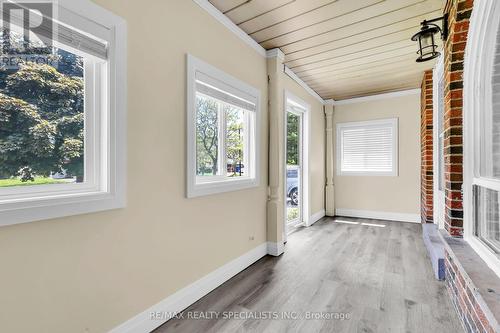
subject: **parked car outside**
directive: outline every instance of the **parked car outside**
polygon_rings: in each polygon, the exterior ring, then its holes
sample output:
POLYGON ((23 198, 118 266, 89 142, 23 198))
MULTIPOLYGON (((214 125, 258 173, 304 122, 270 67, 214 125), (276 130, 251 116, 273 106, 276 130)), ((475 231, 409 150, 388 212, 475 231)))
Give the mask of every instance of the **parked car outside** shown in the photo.
POLYGON ((297 206, 299 203, 298 174, 298 170, 296 169, 287 169, 287 196, 290 200, 293 206, 297 206))

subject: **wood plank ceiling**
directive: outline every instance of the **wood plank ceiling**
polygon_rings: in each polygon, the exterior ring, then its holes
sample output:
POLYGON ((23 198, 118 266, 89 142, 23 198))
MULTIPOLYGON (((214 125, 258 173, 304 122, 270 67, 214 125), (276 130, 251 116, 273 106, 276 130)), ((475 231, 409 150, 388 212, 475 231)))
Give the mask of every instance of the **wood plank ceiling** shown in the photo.
POLYGON ((210 2, 262 46, 266 49, 280 48, 285 54, 285 64, 324 99, 332 98, 337 100, 420 87, 423 71, 433 67, 434 61, 419 64, 415 62, 417 45, 409 39, 419 30, 421 20, 442 16, 443 0, 210 0, 210 2))

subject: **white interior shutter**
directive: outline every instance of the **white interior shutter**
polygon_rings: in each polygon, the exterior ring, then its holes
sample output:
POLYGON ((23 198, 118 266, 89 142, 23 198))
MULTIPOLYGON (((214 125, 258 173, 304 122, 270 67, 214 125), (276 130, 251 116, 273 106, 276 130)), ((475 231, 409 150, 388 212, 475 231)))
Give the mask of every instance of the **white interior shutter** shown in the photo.
POLYGON ((338 133, 340 161, 339 165, 341 173, 356 173, 361 174, 365 173, 388 174, 392 174, 396 172, 397 147, 397 123, 394 118, 387 121, 380 121, 356 123, 338 124, 338 133))
POLYGON ((237 107, 250 111, 256 111, 257 108, 256 103, 254 98, 239 90, 205 74, 197 71, 196 74, 196 91, 237 107))
MULTIPOLYGON (((110 31, 106 28, 102 26, 98 26, 75 13, 70 12, 62 8, 59 8, 54 14, 54 18, 45 16, 41 13, 36 11, 30 11, 30 26, 35 26, 37 29, 37 36, 41 38, 45 42, 53 42, 55 47, 66 46, 107 61, 108 55, 108 43, 106 40, 110 35, 110 31), (92 30, 97 33, 95 36, 81 30, 69 24, 63 23, 58 19, 64 18, 68 21, 73 21, 81 25, 87 25, 92 24, 92 30)), ((5 26, 10 26, 11 29, 22 29, 25 18, 24 13, 20 10, 11 10, 6 14, 10 21, 5 26)), ((2 19, 6 13, 3 9, 0 13, 0 23, 4 26, 2 19)), ((30 9, 22 5, 24 3, 16 3, 16 7, 30 9)))

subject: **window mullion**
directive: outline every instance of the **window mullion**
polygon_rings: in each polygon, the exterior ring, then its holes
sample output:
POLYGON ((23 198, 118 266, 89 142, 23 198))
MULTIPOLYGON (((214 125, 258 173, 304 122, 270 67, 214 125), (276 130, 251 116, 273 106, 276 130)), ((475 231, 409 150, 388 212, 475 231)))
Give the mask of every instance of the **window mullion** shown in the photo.
POLYGON ((479 178, 473 178, 472 181, 472 185, 477 185, 482 187, 500 192, 500 181, 492 179, 483 178, 477 177, 479 178))
POLYGON ((225 167, 225 161, 227 160, 226 155, 226 118, 224 110, 224 106, 222 102, 218 102, 219 134, 219 161, 220 174, 225 177, 227 174, 227 167, 225 167))
MULTIPOLYGON (((251 134, 253 130, 254 129, 250 127, 250 117, 252 116, 249 111, 245 111, 244 132, 243 141, 244 139, 243 146, 243 152, 244 156, 242 161, 240 161, 243 165, 243 171, 245 176, 250 176, 247 171, 250 169, 254 169, 249 167, 250 159, 249 160, 250 155, 250 151, 254 148, 250 146, 250 142, 252 142, 251 138, 251 134)), ((242 166, 240 164, 240 171, 242 166)))

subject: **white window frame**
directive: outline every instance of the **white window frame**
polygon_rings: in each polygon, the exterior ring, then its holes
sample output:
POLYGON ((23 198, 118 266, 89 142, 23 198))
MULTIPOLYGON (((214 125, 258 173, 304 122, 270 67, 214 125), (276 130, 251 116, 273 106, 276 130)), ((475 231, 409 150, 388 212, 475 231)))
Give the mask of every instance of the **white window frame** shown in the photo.
MULTIPOLYGON (((186 196, 190 198, 251 188, 259 186, 260 180, 260 91, 253 87, 201 60, 187 53, 187 99, 186 103, 187 111, 187 172, 186 181, 187 185, 186 196), (252 121, 247 120, 247 143, 244 154, 246 172, 249 176, 230 178, 226 177, 226 162, 224 157, 220 158, 219 170, 222 170, 222 175, 211 177, 198 177, 196 173, 196 93, 196 72, 212 79, 214 85, 221 85, 228 89, 237 96, 245 98, 255 104, 255 111, 253 116, 247 116, 247 118, 253 117, 252 121)), ((223 154, 218 156, 224 156, 225 145, 218 144, 223 154)), ((224 131, 225 124, 219 127, 219 131, 224 131)), ((219 141, 226 135, 219 135, 219 141)))
POLYGON ((444 173, 444 108, 442 114, 438 113, 439 109, 445 105, 445 101, 439 98, 441 95, 439 91, 440 87, 444 90, 444 51, 437 61, 433 73, 433 128, 433 157, 433 171, 434 169, 433 185, 434 197, 433 195, 434 211, 434 223, 437 224, 439 229, 444 229, 445 204, 444 173), (443 159, 443 166, 440 162, 441 156, 443 159), (442 133, 439 129, 443 129, 442 133), (443 142, 443 146, 441 146, 441 142, 443 142))
POLYGON ((300 150, 299 153, 301 174, 300 181, 301 188, 300 198, 301 209, 298 223, 296 225, 310 226, 309 190, 309 152, 311 113, 311 106, 306 102, 298 97, 288 90, 284 90, 284 134, 283 138, 285 145, 283 160, 285 161, 284 166, 284 196, 285 200, 284 209, 284 226, 283 231, 284 240, 287 240, 289 225, 287 218, 287 154, 287 113, 290 112, 301 117, 301 133, 299 145, 300 150))
POLYGON ((337 123, 336 128, 336 156, 337 176, 385 176, 398 177, 398 165, 399 155, 398 151, 399 131, 398 118, 390 118, 388 119, 382 119, 366 121, 337 123), (392 155, 393 157, 392 170, 388 172, 368 171, 342 171, 341 167, 342 165, 342 154, 343 150, 342 141, 342 130, 345 128, 356 128, 380 126, 381 125, 388 125, 392 127, 394 134, 392 138, 392 155))
POLYGON ((476 162, 480 160, 479 149, 480 130, 479 126, 480 114, 492 109, 491 100, 492 102, 491 80, 495 55, 496 38, 500 20, 500 3, 496 0, 475 1, 470 24, 464 62, 464 126, 463 130, 464 160, 463 204, 464 214, 464 238, 493 271, 500 277, 500 256, 482 241, 474 235, 474 199, 472 186, 477 185, 494 190, 500 191, 500 182, 479 176, 478 166, 476 162))
MULTIPOLYGON (((101 60, 96 57, 85 54, 86 59, 92 60, 85 63, 84 73, 85 83, 85 134, 84 151, 85 179, 83 183, 0 188, 0 226, 10 225, 126 207, 125 206, 126 172, 126 60, 127 51, 126 42, 126 24, 123 19, 88 0, 81 1, 59 0, 55 3, 58 22, 94 36, 106 42, 108 47, 108 60, 101 60)), ((76 48, 54 41, 54 45, 78 55, 85 55, 76 48)))

